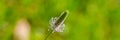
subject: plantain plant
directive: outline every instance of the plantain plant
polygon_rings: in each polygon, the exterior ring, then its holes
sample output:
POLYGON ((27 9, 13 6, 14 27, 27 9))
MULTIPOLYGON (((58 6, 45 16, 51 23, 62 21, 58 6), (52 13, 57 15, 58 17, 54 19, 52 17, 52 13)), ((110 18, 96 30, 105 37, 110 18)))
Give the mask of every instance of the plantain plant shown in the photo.
POLYGON ((63 32, 65 26, 64 22, 68 14, 68 10, 67 10, 63 12, 62 12, 60 16, 56 17, 53 18, 53 16, 49 22, 50 24, 50 28, 49 32, 45 38, 45 40, 47 40, 50 35, 55 32, 63 32))

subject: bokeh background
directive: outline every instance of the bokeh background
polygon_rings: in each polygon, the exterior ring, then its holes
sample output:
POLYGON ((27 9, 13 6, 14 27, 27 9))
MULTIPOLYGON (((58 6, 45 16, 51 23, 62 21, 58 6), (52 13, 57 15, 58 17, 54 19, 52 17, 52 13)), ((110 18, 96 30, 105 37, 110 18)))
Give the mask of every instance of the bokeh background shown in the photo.
POLYGON ((65 24, 66 26, 64 32, 56 32, 49 36, 48 40, 120 40, 120 0, 0 0, 0 40, 44 40, 48 32, 49 26, 50 28, 49 21, 52 17, 60 16, 58 15, 62 14, 60 13, 66 10, 69 10, 69 13, 67 19, 65 20, 65 24), (24 39, 24 35, 29 34, 24 39), (23 34, 23 35, 19 36, 21 35, 19 34, 23 34), (19 38, 22 37, 23 36, 23 38, 19 38), (21 32, 22 31, 24 32, 21 32))

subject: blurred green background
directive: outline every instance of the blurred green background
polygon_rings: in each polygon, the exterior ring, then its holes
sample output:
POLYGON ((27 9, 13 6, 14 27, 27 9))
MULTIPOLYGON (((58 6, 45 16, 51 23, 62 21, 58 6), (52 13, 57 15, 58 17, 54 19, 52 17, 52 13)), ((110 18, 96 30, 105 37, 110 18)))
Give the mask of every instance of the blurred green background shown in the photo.
POLYGON ((120 0, 0 0, 0 40, 14 40, 14 30, 16 26, 15 25, 17 24, 18 20, 23 19, 27 20, 27 21, 30 26, 30 33, 29 40, 44 40, 44 39, 48 32, 49 26, 50 28, 49 21, 52 17, 57 17, 55 16, 61 15, 59 14, 65 10, 69 10, 69 14, 65 22, 66 27, 65 28, 64 32, 56 32, 49 36, 48 40, 120 40, 120 9, 120 0))

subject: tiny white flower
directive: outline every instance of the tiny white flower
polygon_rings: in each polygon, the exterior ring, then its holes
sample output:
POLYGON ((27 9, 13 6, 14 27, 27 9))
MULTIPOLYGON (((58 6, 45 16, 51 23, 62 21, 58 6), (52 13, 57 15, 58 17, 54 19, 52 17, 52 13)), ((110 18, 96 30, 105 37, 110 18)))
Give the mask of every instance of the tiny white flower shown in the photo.
POLYGON ((65 24, 63 24, 55 28, 55 31, 59 32, 63 32, 64 28, 65 28, 65 24))
POLYGON ((53 16, 49 22, 50 24, 50 28, 53 30, 55 27, 55 25, 54 25, 57 19, 57 17, 53 18, 53 16))

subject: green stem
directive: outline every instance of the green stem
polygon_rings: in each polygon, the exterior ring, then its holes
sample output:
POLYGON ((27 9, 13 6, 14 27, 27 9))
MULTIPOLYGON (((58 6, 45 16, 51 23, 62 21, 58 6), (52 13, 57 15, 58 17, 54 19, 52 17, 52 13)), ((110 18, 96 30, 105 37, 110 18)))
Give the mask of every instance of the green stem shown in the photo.
POLYGON ((50 35, 52 34, 53 30, 50 30, 50 32, 48 34, 45 38, 45 40, 47 40, 50 35))

